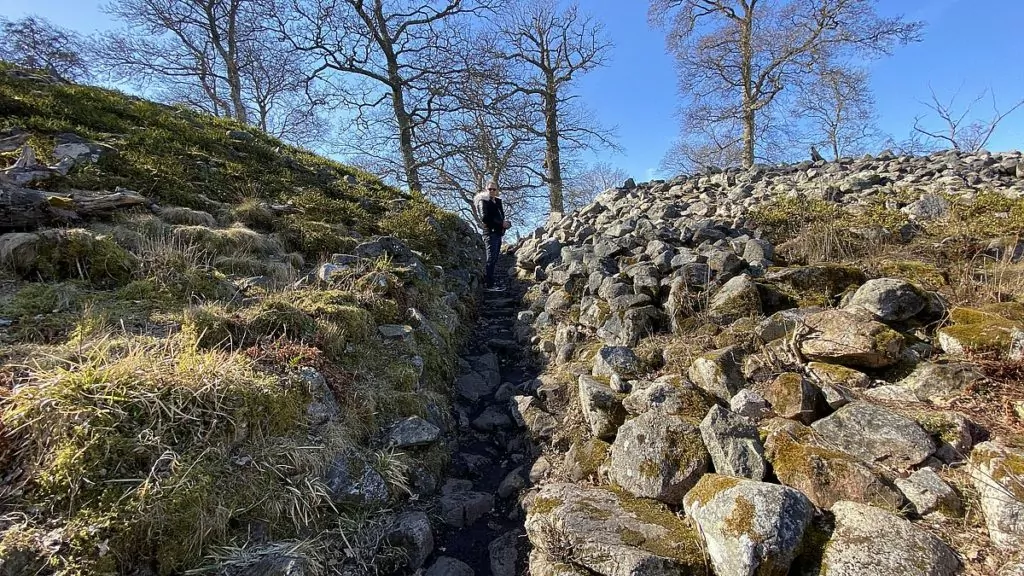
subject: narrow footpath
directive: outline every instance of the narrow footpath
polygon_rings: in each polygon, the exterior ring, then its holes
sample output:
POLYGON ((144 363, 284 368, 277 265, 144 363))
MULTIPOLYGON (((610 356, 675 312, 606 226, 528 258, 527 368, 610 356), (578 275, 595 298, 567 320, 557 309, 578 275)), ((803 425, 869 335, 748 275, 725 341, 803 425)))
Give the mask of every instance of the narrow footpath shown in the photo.
POLYGON ((511 408, 513 396, 532 394, 537 372, 514 339, 513 328, 524 288, 506 275, 514 260, 513 255, 503 255, 499 261, 498 278, 509 279, 506 292, 484 292, 478 323, 460 357, 460 374, 455 382, 457 441, 448 478, 442 489, 438 509, 447 529, 438 535, 432 564, 428 562, 426 576, 511 576, 525 574, 529 547, 523 526, 524 516, 518 504, 519 492, 527 486, 530 468, 538 454, 528 432, 516 423, 511 408))

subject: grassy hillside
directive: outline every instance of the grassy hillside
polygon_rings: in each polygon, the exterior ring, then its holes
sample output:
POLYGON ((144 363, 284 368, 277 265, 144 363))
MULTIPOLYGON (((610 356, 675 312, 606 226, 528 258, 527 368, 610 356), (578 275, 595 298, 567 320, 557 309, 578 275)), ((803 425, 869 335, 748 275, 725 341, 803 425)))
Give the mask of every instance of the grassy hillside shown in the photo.
MULTIPOLYGON (((92 87, 57 84, 7 68, 0 68, 0 139, 24 133, 41 164, 56 165, 55 143, 65 132, 113 148, 118 152, 26 186, 54 193, 52 205, 73 191, 131 189, 154 203, 61 227, 0 234, 0 574, 173 574, 255 564, 286 549, 309 559, 308 573, 320 574, 334 553, 345 562, 391 562, 395 557, 373 533, 383 511, 409 496, 411 479, 438 474, 447 459, 443 445, 397 452, 380 443, 381 428, 402 417, 446 415, 448 386, 475 276, 458 268, 476 260, 469 234, 458 219, 363 172, 311 154, 234 123, 92 87), (340 498, 326 478, 338 466, 374 474, 388 484, 384 498, 340 498), (417 328, 406 338, 385 339, 377 326, 409 323, 417 328), (352 254, 319 271, 319 264, 337 253, 352 254), (380 235, 396 236, 400 242, 372 242, 380 235), (413 322, 410 308, 423 314, 413 322)), ((21 151, 0 154, 3 166, 12 166, 21 151)))

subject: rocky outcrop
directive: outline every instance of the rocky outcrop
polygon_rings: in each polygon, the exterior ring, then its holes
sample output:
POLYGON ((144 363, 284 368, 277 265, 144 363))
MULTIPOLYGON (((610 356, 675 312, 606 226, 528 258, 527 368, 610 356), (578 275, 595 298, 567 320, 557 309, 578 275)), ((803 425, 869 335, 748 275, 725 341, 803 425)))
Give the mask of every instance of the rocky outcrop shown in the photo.
MULTIPOLYGON (((517 277, 531 285, 514 332, 555 372, 572 377, 578 386, 537 392, 547 411, 563 425, 545 448, 551 452, 528 513, 529 538, 539 552, 530 559, 542 574, 664 573, 635 547, 652 541, 649 533, 620 522, 625 499, 685 514, 697 527, 716 575, 786 574, 789 570, 809 574, 956 574, 962 567, 948 545, 917 526, 960 516, 972 495, 957 492, 943 463, 962 463, 978 435, 969 410, 958 412, 980 386, 990 385, 974 357, 1014 360, 1024 348, 1024 312, 1014 303, 947 310, 947 295, 932 291, 950 280, 924 262, 876 262, 871 247, 917 242, 914 249, 927 249, 923 235, 987 193, 1024 198, 1021 154, 939 154, 920 159, 885 154, 876 157, 719 171, 609 189, 580 210, 550 222, 517 245, 517 277), (576 538, 594 534, 603 554, 627 557, 624 569, 573 555, 580 541, 557 538, 569 524, 576 538), (862 248, 865 262, 837 263, 845 246, 824 257, 813 251, 834 249, 838 241, 862 248), (815 228, 800 229, 804 220, 813 220, 826 238, 814 237, 815 228), (549 478, 587 484, 543 484, 549 478)), ((992 542, 1016 533, 1012 511, 985 509, 992 542)), ((1019 243, 1010 242, 1000 253, 1013 261, 1019 243)), ((990 461, 976 448, 972 461, 990 461)))

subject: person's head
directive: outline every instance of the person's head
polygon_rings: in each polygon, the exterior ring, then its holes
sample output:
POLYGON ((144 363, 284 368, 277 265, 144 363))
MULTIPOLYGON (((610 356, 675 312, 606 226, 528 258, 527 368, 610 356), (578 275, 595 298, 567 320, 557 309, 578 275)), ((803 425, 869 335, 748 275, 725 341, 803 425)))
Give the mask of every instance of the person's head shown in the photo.
POLYGON ((500 190, 496 181, 492 179, 488 181, 486 186, 486 190, 491 198, 495 198, 499 196, 500 190))

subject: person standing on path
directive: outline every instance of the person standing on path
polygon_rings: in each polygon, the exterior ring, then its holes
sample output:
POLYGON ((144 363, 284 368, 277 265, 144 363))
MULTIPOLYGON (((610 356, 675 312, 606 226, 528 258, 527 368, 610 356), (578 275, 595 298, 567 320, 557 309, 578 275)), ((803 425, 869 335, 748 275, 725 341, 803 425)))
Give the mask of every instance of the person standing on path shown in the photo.
POLYGON ((474 198, 479 216, 483 225, 486 250, 485 289, 492 291, 500 291, 504 290, 495 283, 495 270, 500 251, 503 233, 510 227, 510 222, 506 219, 503 205, 499 196, 500 190, 496 181, 492 179, 487 183, 485 192, 480 193, 474 198))

